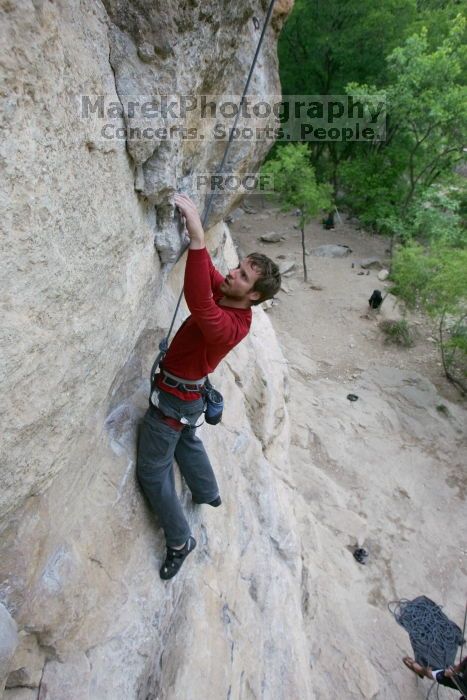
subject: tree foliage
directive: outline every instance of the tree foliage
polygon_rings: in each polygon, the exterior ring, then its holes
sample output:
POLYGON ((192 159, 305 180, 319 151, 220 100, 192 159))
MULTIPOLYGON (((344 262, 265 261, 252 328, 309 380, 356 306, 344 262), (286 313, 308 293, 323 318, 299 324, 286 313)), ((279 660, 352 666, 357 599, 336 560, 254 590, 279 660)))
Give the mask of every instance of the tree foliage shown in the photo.
MULTIPOLYGON (((291 14, 281 34, 278 47, 282 92, 286 95, 344 95, 346 85, 350 82, 367 83, 381 86, 385 84, 387 67, 385 57, 409 35, 411 27, 417 16, 416 0, 385 0, 377 3, 372 0, 296 0, 291 14)), ((328 176, 337 190, 337 170, 341 162, 352 156, 356 149, 353 142, 342 143, 338 142, 318 143, 309 142, 309 148, 320 182, 328 176)))
POLYGON ((279 56, 283 94, 344 94, 345 85, 350 81, 383 83, 386 69, 384 57, 407 36, 408 29, 417 18, 416 0, 387 0, 377 3, 372 0, 296 0, 293 11, 281 35, 279 43, 279 56))
MULTIPOLYGON (((409 215, 412 202, 434 183, 450 175, 455 164, 464 158, 463 149, 467 140, 467 88, 461 83, 467 63, 467 52, 464 40, 466 32, 466 19, 459 14, 451 23, 449 35, 436 50, 430 51, 425 28, 419 35, 413 35, 400 47, 394 50, 387 59, 390 82, 386 89, 388 115, 386 140, 369 146, 361 144, 360 151, 354 158, 343 165, 340 172, 343 186, 347 193, 347 203, 377 229, 396 234, 409 215)), ((369 94, 377 88, 351 83, 346 87, 349 94, 357 93, 369 94)))
MULTIPOLYGON (((279 53, 283 93, 309 95, 327 94, 374 95, 387 101, 386 139, 369 143, 310 142, 307 147, 320 182, 331 181, 342 202, 358 215, 365 226, 391 236, 391 250, 395 250, 391 270, 394 290, 409 306, 416 304, 438 321, 441 354, 446 375, 461 386, 467 361, 467 232, 467 191, 461 170, 467 143, 467 35, 466 4, 458 0, 349 0, 296 0, 295 7, 280 40, 279 53)), ((284 182, 286 196, 293 184, 284 182)), ((295 199, 293 206, 302 207, 295 199)))
POLYGON ((395 283, 394 293, 404 300, 410 309, 417 303, 437 320, 441 355, 446 376, 465 392, 467 391, 467 261, 467 248, 460 250, 449 246, 443 241, 433 245, 428 249, 414 241, 403 247, 396 253, 393 265, 392 278, 395 283))

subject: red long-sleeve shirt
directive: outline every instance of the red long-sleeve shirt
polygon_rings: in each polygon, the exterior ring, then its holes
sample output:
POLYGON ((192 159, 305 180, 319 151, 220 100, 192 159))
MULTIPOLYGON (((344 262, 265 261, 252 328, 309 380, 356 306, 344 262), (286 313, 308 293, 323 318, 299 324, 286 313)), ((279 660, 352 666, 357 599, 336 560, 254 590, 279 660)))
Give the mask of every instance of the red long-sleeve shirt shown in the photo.
MULTIPOLYGON (((185 298, 191 314, 180 327, 173 339, 163 362, 164 369, 170 373, 187 380, 198 380, 213 371, 226 354, 248 334, 252 318, 252 310, 222 306, 218 302, 223 296, 219 289, 224 277, 214 267, 206 248, 195 250, 189 249, 185 272, 184 289, 185 298)), ((175 395, 184 400, 191 400, 199 398, 200 394, 192 392, 185 393, 161 383, 161 376, 158 384, 162 389, 175 395)))

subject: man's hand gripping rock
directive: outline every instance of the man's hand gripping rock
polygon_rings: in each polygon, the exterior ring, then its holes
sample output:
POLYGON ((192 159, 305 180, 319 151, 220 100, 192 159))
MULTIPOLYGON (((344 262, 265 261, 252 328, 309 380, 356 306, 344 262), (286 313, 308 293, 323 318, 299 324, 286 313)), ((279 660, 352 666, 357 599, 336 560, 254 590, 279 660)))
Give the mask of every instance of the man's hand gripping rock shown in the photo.
POLYGON ((190 249, 201 249, 205 247, 205 243, 204 232, 199 214, 195 204, 186 194, 177 193, 174 197, 175 204, 180 211, 185 220, 187 230, 190 241, 190 249))

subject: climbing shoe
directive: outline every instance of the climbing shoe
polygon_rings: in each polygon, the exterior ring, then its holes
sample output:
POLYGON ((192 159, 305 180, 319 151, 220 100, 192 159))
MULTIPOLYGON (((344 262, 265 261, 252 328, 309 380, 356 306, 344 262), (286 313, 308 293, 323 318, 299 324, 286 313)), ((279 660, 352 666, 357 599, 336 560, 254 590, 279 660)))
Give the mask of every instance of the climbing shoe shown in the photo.
POLYGON ((160 577, 165 580, 167 580, 173 577, 177 574, 188 554, 194 550, 196 546, 196 540, 190 536, 184 546, 180 549, 175 549, 167 546, 167 552, 165 561, 160 570, 160 577))
MULTIPOLYGON (((220 496, 218 496, 213 500, 207 503, 213 507, 217 507, 221 505, 222 501, 220 496)), ((202 504, 206 502, 198 500, 196 498, 192 497, 193 502, 197 504, 202 504)))
POLYGON ((210 505, 213 507, 217 507, 221 505, 222 503, 221 497, 219 496, 213 500, 209 502, 209 506, 210 505))

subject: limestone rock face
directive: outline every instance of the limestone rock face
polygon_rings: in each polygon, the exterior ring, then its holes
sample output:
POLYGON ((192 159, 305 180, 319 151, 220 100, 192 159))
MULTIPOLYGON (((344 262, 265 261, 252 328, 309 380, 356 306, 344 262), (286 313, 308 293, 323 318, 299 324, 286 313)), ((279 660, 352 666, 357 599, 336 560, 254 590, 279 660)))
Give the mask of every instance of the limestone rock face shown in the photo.
MULTIPOLYGON (((215 170, 226 142, 138 137, 138 128, 162 126, 156 118, 131 112, 128 97, 241 94, 259 35, 266 2, 205 3, 150 0, 0 0, 1 125, 5 136, 0 145, 2 249, 0 259, 2 430, 0 467, 0 692, 5 700, 252 700, 325 700, 336 697, 352 700, 413 700, 421 694, 394 662, 409 651, 407 637, 387 614, 387 601, 421 591, 456 609, 465 537, 462 413, 455 405, 440 403, 435 389, 421 377, 384 366, 379 371, 363 372, 348 387, 330 379, 291 334, 282 338, 288 353, 284 356, 267 315, 256 307, 250 336, 221 363, 212 380, 225 396, 225 418, 218 427, 202 426, 199 431, 214 465, 223 500, 221 509, 194 505, 176 469, 177 487, 198 546, 178 576, 167 584, 158 577, 164 544, 158 520, 146 506, 135 480, 136 428, 147 406, 149 372, 160 341, 167 330, 183 280, 184 264, 168 264, 180 247, 182 231, 171 204, 175 187, 191 193, 201 208, 206 198, 192 189, 193 176, 215 170), (369 565, 361 568, 351 556, 356 544, 369 548, 369 565), (99 95, 115 112, 100 117, 99 95), (350 390, 360 397, 352 405, 345 397, 350 390), (417 564, 412 541, 425 561, 417 564)), ((279 91, 275 42, 291 0, 277 0, 250 92, 269 96, 279 91)), ((228 229, 220 220, 239 204, 235 193, 215 199, 207 240, 215 265, 224 272, 239 260, 228 229)), ((266 143, 236 142, 227 162, 230 173, 254 171, 265 154, 266 143)), ((388 298, 381 313, 396 314, 388 298)), ((176 325, 188 314, 182 305, 176 325)), ((201 126, 194 116, 186 126, 201 126)))
MULTIPOLYGON (((190 190, 195 173, 215 173, 222 157, 228 133, 222 138, 213 138, 213 128, 221 119, 221 102, 231 99, 233 103, 239 103, 254 51, 244 50, 244 46, 255 47, 260 35, 258 18, 265 16, 261 3, 211 3, 209 7, 197 2, 183 4, 146 1, 136 3, 128 0, 104 0, 111 24, 110 37, 110 62, 114 71, 116 89, 122 106, 123 118, 127 131, 127 150, 136 165, 136 189, 155 206, 162 236, 156 235, 157 248, 164 262, 173 260, 180 245, 180 233, 173 216, 172 195, 179 188, 190 190), (166 138, 164 129, 174 127, 190 130, 203 135, 198 138, 166 138), (143 110, 135 106, 135 97, 141 102, 150 100, 155 108, 143 110), (152 129, 162 136, 144 137, 145 129, 152 129), (200 107, 204 98, 205 104, 215 104, 215 112, 200 107)), ((268 37, 262 48, 261 59, 252 81, 249 93, 265 96, 281 95, 278 80, 274 29, 278 29, 291 4, 278 5, 268 37)), ((224 171, 234 173, 255 172, 272 143, 264 140, 236 141, 232 145, 224 171)), ((222 196, 216 203, 211 221, 219 220, 234 197, 222 196)), ((256 119, 251 111, 245 122, 252 129, 274 125, 274 118, 256 119)), ((234 126, 231 119, 225 126, 234 126)))
POLYGON ((11 661, 17 646, 18 641, 17 628, 16 624, 6 608, 0 603, 0 693, 3 692, 11 661))
MULTIPOLYGON (((154 237, 165 261, 181 247, 181 235, 170 198, 182 174, 214 170, 222 155, 226 141, 169 141, 104 138, 105 123, 124 132, 131 119, 122 107, 120 116, 102 119, 92 107, 101 95, 107 104, 127 105, 126 97, 193 94, 197 96, 209 90, 218 95, 241 94, 259 36, 252 17, 264 18, 263 5, 240 2, 205 10, 199 3, 109 2, 27 2, 3 3, 1 67, 8 95, 3 102, 3 123, 6 135, 0 148, 5 214, 2 218, 2 304, 4 360, 2 367, 5 395, 2 405, 4 483, 0 495, 0 513, 7 514, 27 498, 41 491, 66 464, 89 424, 94 430, 108 410, 103 399, 151 317, 153 325, 166 322, 171 311, 160 291, 165 282, 159 257, 153 249, 154 237)), ((286 9, 281 3, 267 32, 249 92, 262 95, 279 94, 276 52, 277 28, 286 9)), ((270 143, 237 143, 228 158, 232 171, 256 168, 270 143)), ((232 199, 221 197, 210 223, 217 221, 232 199)), ((203 198, 190 191, 202 208, 203 198)), ((85 438, 85 453, 93 442, 85 438)))
MULTIPOLYGON (((183 263, 172 269, 165 264, 180 247, 181 232, 170 201, 179 179, 215 168, 226 142, 163 142, 104 137, 98 107, 84 114, 83 96, 122 106, 109 121, 125 135, 127 127, 136 126, 124 96, 187 93, 241 94, 260 32, 252 18, 264 18, 264 3, 226 3, 205 9, 200 3, 123 2, 6 0, 2 4, 1 70, 5 78, 2 118, 6 136, 0 147, 2 202, 2 431, 0 507, 0 598, 17 624, 21 638, 16 655, 13 631, 2 653, 0 678, 9 684, 4 697, 95 700, 141 698, 183 698, 259 696, 314 697, 308 675, 296 671, 308 665, 304 633, 295 622, 301 615, 301 552, 288 511, 288 488, 273 475, 287 468, 288 423, 285 407, 286 365, 266 315, 257 308, 252 334, 219 370, 214 378, 227 400, 225 425, 200 431, 218 471, 224 508, 194 507, 183 483, 178 484, 198 545, 190 565, 169 585, 160 581, 158 570, 164 547, 157 519, 147 510, 134 479, 137 424, 147 405, 149 369, 174 308, 183 278, 183 263)), ((275 38, 291 3, 280 2, 267 33, 250 92, 279 94, 275 38)), ((241 142, 230 152, 230 172, 255 171, 269 144, 241 142)), ((225 271, 238 260, 227 229, 220 223, 210 234, 208 243, 217 265, 225 271)), ((211 223, 218 222, 236 200, 234 194, 215 203, 211 223)))

